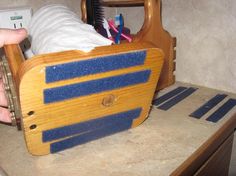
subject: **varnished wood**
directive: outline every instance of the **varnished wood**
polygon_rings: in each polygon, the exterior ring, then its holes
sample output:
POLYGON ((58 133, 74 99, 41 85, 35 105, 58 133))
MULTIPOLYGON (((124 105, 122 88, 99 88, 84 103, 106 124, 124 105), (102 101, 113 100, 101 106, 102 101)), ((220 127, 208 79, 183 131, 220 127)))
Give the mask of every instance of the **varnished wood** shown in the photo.
MULTIPOLYGON (((138 43, 133 43, 103 47, 99 47, 88 53, 75 50, 49 54, 39 55, 25 61, 18 66, 16 71, 17 75, 16 76, 19 89, 18 92, 20 101, 24 134, 26 142, 29 152, 35 155, 42 155, 50 153, 50 143, 55 142, 55 141, 44 143, 42 141, 42 131, 54 128, 81 122, 125 111, 139 107, 142 107, 142 112, 139 118, 135 119, 132 125, 134 127, 142 123, 148 116, 152 100, 163 63, 163 54, 161 50, 154 47, 149 43, 138 43), (122 53, 139 51, 141 50, 147 50, 147 56, 143 65, 90 75, 72 79, 54 82, 49 84, 45 83, 45 67, 59 64, 92 59, 122 53), (81 97, 48 104, 44 104, 43 90, 54 87, 62 86, 119 75, 139 71, 145 70, 150 68, 151 72, 151 75, 147 83, 139 84, 109 91, 106 91, 88 96, 81 97), (35 130, 31 128, 35 126, 35 130), (111 100, 111 96, 114 98, 111 100)), ((19 46, 13 45, 12 48, 16 48, 19 46)), ((13 53, 12 60, 15 58, 13 53)))
POLYGON ((159 81, 157 90, 160 89, 167 87, 175 82, 175 77, 173 73, 174 61, 174 46, 176 46, 176 42, 175 38, 173 39, 171 35, 165 30, 163 28, 161 20, 161 1, 159 0, 145 0, 144 6, 145 10, 145 14, 144 23, 140 31, 135 35, 134 40, 135 41, 148 41, 153 43, 156 47, 161 48, 164 52, 165 53, 163 69, 162 68, 161 76, 159 81))
POLYGON ((87 23, 87 13, 86 10, 87 12, 86 7, 86 1, 85 0, 81 0, 81 7, 82 17, 81 18, 83 22, 87 23))
MULTIPOLYGON (((162 74, 159 86, 163 88, 173 83, 174 77, 173 72, 174 68, 173 59, 166 59, 164 63, 164 71, 161 72, 163 61, 163 56, 162 49, 165 53, 165 58, 170 56, 173 58, 173 53, 167 53, 166 48, 173 49, 172 45, 173 39, 167 32, 161 33, 163 29, 160 22, 160 1, 148 0, 144 2, 145 10, 145 22, 140 32, 134 36, 134 43, 116 45, 103 47, 99 47, 88 53, 75 50, 41 55, 36 56, 22 63, 24 59, 20 59, 12 66, 14 78, 17 84, 21 108, 24 133, 26 142, 29 152, 35 155, 43 155, 49 153, 50 142, 46 143, 42 143, 42 131, 71 124, 78 123, 107 115, 129 110, 133 108, 142 107, 142 113, 140 117, 133 122, 132 127, 136 126, 143 122, 147 117, 149 112, 153 96, 156 89, 160 74, 162 74), (102 73, 80 77, 48 84, 45 83, 45 68, 52 65, 84 60, 127 52, 136 51, 147 50, 147 57, 144 65, 102 73), (151 69, 151 76, 147 83, 130 86, 124 88, 111 91, 107 91, 89 96, 72 99, 45 105, 43 99, 43 90, 55 87, 84 82, 90 80, 94 80, 122 74, 131 73, 137 71, 144 70, 151 69), (114 96, 117 101, 112 102, 112 106, 104 106, 104 100, 109 95, 114 96), (156 33, 160 33, 162 36, 156 36, 156 33), (78 118, 78 112, 80 112, 80 118, 78 118)), ((6 54, 10 59, 10 63, 22 54, 17 46, 11 46, 12 50, 5 50, 6 54)), ((81 1, 82 17, 83 22, 87 20, 86 11, 86 2, 83 0, 81 1)), ((132 4, 134 2, 126 1, 126 3, 132 4)))
MULTIPOLYGON (((163 28, 161 20, 161 0, 137 0, 139 1, 131 0, 120 0, 122 1, 114 0, 106 1, 102 2, 106 6, 114 7, 121 6, 127 6, 144 5, 144 9, 145 13, 144 22, 141 29, 137 34, 133 34, 133 42, 141 42, 146 41, 151 42, 158 48, 162 49, 165 55, 164 59, 164 63, 160 78, 157 89, 158 90, 162 89, 171 85, 175 82, 174 69, 175 71, 174 65, 174 61, 176 57, 175 49, 176 45, 176 38, 172 38, 172 36, 163 28)), ((82 14, 82 18, 85 23, 87 21, 85 0, 81 0, 82 14)))
POLYGON ((8 61, 13 77, 13 78, 16 82, 17 78, 15 77, 17 77, 17 73, 21 65, 24 61, 25 59, 19 46, 20 45, 5 45, 4 48, 5 54, 6 52, 6 57, 8 61))
POLYGON ((228 120, 216 133, 199 148, 171 174, 171 176, 180 176, 178 175, 185 176, 194 175, 198 170, 218 149, 234 132, 234 130, 236 127, 236 114, 228 120))
POLYGON ((123 7, 138 6, 143 6, 144 4, 144 0, 114 0, 110 1, 107 0, 103 1, 102 0, 102 4, 103 6, 112 7, 123 7))

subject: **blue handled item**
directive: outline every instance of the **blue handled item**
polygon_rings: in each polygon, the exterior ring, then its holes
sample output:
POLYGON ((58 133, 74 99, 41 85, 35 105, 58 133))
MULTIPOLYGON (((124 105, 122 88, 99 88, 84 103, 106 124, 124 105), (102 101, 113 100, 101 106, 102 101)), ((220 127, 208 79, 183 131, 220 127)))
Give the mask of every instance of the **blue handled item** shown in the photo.
POLYGON ((116 36, 115 41, 116 44, 119 44, 120 42, 121 35, 124 25, 123 17, 122 14, 120 14, 119 19, 120 23, 118 33, 116 36))

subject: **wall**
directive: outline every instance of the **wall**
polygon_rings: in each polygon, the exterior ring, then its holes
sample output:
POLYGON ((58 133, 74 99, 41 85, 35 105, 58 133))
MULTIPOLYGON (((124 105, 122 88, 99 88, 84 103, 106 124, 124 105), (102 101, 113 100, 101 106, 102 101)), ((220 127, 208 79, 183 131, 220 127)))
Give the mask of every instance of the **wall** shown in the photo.
POLYGON ((236 54, 235 50, 236 44, 236 38, 235 34, 236 30, 236 1, 234 0, 177 0, 163 0, 163 22, 167 29, 178 38, 177 57, 177 80, 201 85, 214 88, 228 91, 236 93, 236 54))

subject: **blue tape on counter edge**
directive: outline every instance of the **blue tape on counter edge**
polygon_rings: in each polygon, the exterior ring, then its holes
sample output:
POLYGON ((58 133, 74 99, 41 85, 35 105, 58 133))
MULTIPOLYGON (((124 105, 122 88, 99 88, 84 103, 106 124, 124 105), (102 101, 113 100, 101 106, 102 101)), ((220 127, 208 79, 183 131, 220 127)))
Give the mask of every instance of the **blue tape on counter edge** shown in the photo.
POLYGON ((165 110, 165 111, 168 110, 175 105, 183 100, 189 96, 197 90, 197 88, 189 87, 191 88, 189 88, 176 96, 173 98, 169 100, 160 106, 159 105, 158 109, 165 110))
POLYGON ((180 87, 182 86, 178 87, 175 89, 165 94, 160 97, 159 97, 152 102, 153 105, 157 106, 170 99, 171 98, 175 97, 177 95, 187 89, 187 87, 180 87))
POLYGON ((195 111, 188 116, 193 117, 199 119, 213 108, 228 96, 225 94, 218 94, 212 98, 200 107, 195 111))
POLYGON ((106 116, 83 122, 62 127, 57 128, 49 130, 43 131, 42 136, 42 138, 43 142, 47 142, 74 135, 81 133, 83 133, 98 129, 103 127, 108 126, 112 124, 119 123, 119 121, 126 119, 127 120, 131 120, 135 119, 139 117, 142 110, 142 108, 137 108, 132 110, 131 110, 114 114, 106 116))
POLYGON ((236 107, 236 99, 230 99, 226 102, 218 109, 205 120, 216 123, 217 122, 221 119, 233 108, 234 108, 235 105, 236 107))
POLYGON ((84 133, 80 135, 65 139, 58 142, 52 143, 50 145, 50 151, 51 153, 55 153, 66 149, 71 148, 75 146, 83 144, 97 139, 111 135, 119 132, 127 130, 130 128, 131 128, 132 122, 132 120, 130 119, 123 119, 118 122, 93 131, 90 131, 86 133, 84 133))
POLYGON ((44 97, 44 102, 45 104, 54 102, 61 101, 73 98, 77 98, 77 97, 89 95, 102 92, 105 91, 116 89, 143 83, 148 82, 151 72, 151 70, 145 70, 143 71, 136 72, 125 74, 99 79, 80 83, 72 84, 54 88, 46 89, 43 91, 44 97))
POLYGON ((46 67, 46 83, 50 83, 62 80, 70 79, 83 76, 88 75, 105 72, 124 68, 127 68, 144 64, 146 56, 146 50, 142 50, 144 51, 133 52, 108 56, 92 59, 79 61, 61 64, 55 65, 50 66, 46 67))

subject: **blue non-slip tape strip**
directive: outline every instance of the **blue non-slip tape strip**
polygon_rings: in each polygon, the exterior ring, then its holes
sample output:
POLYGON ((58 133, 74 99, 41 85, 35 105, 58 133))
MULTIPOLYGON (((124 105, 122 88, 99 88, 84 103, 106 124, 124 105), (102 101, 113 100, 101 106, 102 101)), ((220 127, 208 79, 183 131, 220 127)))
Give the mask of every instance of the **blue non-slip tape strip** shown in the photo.
POLYGON ((90 131, 106 126, 117 123, 122 120, 127 119, 127 120, 131 120, 135 119, 139 117, 142 110, 142 108, 138 108, 136 109, 135 109, 110 115, 103 117, 99 117, 99 118, 83 122, 62 127, 57 128, 49 130, 43 131, 42 136, 43 143, 44 142, 46 142, 70 136, 77 134, 84 133, 90 131))
POLYGON ((236 106, 236 99, 230 99, 225 103, 211 115, 205 120, 210 121, 215 123, 219 121, 221 119, 235 106, 236 106))
POLYGON ((208 112, 213 108, 219 103, 226 97, 228 96, 225 94, 218 94, 212 98, 208 101, 195 111, 188 116, 190 116, 198 119, 200 118, 208 112))
POLYGON ((89 142, 106 136, 126 130, 128 130, 132 125, 132 120, 130 119, 123 119, 118 122, 114 124, 108 126, 102 127, 102 128, 87 132, 80 135, 65 139, 58 142, 52 143, 50 145, 50 151, 51 153, 55 153, 72 147, 89 142))
POLYGON ((157 106, 161 104, 171 98, 182 92, 188 88, 185 87, 177 87, 177 88, 165 94, 160 97, 159 97, 152 102, 153 105, 157 106))
POLYGON ((169 109, 178 103, 183 100, 187 97, 189 96, 197 90, 197 88, 189 87, 191 88, 189 88, 183 92, 171 99, 166 102, 157 108, 163 110, 167 110, 169 109))
POLYGON ((127 68, 144 64, 146 56, 146 52, 144 49, 143 51, 139 51, 127 53, 108 56, 101 57, 93 59, 79 61, 61 64, 46 67, 46 83, 49 83, 62 80, 70 79, 83 76, 88 75, 105 72, 120 69, 127 68))
POLYGON ((130 86, 143 83, 148 82, 151 72, 151 70, 146 70, 142 71, 125 74, 99 79, 80 83, 72 84, 54 88, 46 89, 43 91, 44 97, 44 104, 60 101, 78 97, 83 96, 89 95, 102 92, 105 91, 122 88, 128 86, 130 86))

